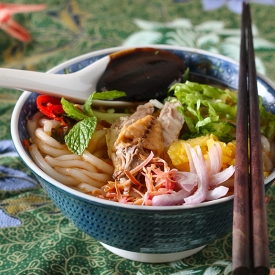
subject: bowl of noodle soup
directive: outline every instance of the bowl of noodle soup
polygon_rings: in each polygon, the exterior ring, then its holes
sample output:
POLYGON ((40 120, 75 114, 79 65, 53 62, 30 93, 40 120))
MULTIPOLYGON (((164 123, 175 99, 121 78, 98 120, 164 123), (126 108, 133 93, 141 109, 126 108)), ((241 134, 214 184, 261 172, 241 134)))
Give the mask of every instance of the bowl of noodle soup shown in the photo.
MULTIPOLYGON (((12 139, 21 158, 38 180, 54 203, 62 212, 68 218, 81 230, 97 240, 107 249, 120 256, 133 260, 153 263, 174 261, 191 255, 201 250, 208 244, 230 232, 232 228, 233 204, 233 194, 215 200, 203 202, 198 204, 166 206, 146 206, 122 203, 104 199, 81 192, 81 188, 76 188, 76 182, 83 182, 87 179, 97 187, 98 182, 108 181, 113 171, 108 163, 103 161, 99 151, 96 152, 95 148, 102 148, 106 133, 106 129, 100 129, 96 132, 94 148, 80 156, 72 154, 65 146, 47 135, 55 126, 55 122, 50 122, 42 118, 37 112, 36 101, 38 94, 31 92, 25 91, 18 100, 12 115, 11 125, 12 139), (30 152, 24 141, 34 138, 34 132, 40 127, 35 135, 39 137, 39 145, 30 152), (39 147, 43 154, 35 151, 39 147), (61 166, 57 165, 62 162, 61 166)), ((164 45, 154 45, 154 47, 171 51, 180 56, 186 63, 190 71, 190 77, 203 83, 217 84, 221 86, 236 90, 238 83, 238 64, 227 57, 196 49, 164 45)), ((65 62, 47 72, 63 74, 68 70, 72 72, 78 71, 106 55, 125 48, 125 47, 118 47, 93 52, 80 56, 65 62)), ((275 86, 269 79, 262 75, 258 75, 258 90, 263 100, 263 105, 268 111, 275 113, 274 105, 275 99, 275 86)), ((271 171, 265 179, 266 190, 275 179, 275 172, 271 171)))

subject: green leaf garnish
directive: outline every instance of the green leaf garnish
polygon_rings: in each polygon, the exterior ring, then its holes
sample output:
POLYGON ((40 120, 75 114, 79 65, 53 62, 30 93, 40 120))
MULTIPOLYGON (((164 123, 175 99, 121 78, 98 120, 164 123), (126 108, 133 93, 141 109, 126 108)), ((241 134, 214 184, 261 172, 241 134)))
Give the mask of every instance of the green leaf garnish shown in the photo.
POLYGON ((64 98, 62 98, 61 101, 62 106, 64 110, 66 113, 66 115, 74 119, 79 121, 84 119, 87 118, 87 115, 79 109, 72 103, 71 103, 64 98))
POLYGON ((68 146, 69 150, 75 154, 80 155, 85 151, 94 132, 97 124, 97 118, 95 117, 87 117, 82 120, 76 124, 74 126, 70 131, 65 137, 65 141, 67 146, 68 146))
POLYGON ((93 112, 91 107, 93 98, 95 93, 94 93, 92 94, 91 94, 87 100, 85 102, 83 106, 83 109, 85 113, 89 116, 94 116, 93 112))
POLYGON ((115 90, 111 90, 113 91, 99 92, 95 92, 93 95, 93 100, 110 100, 126 96, 126 93, 124 92, 119 91, 115 90))
MULTIPOLYGON (((105 92, 96 92, 89 96, 89 97, 85 102, 83 106, 83 111, 78 108, 72 103, 63 98, 61 100, 62 106, 67 116, 74 119, 78 121, 65 137, 65 142, 71 152, 80 155, 83 153, 88 146, 90 140, 95 130, 98 120, 94 113, 92 109, 92 101, 96 99, 99 100, 104 100, 113 99, 125 96, 126 93, 118 91, 109 91, 105 92)), ((100 119, 108 121, 110 123, 114 122, 122 114, 117 114, 96 112, 100 119)))

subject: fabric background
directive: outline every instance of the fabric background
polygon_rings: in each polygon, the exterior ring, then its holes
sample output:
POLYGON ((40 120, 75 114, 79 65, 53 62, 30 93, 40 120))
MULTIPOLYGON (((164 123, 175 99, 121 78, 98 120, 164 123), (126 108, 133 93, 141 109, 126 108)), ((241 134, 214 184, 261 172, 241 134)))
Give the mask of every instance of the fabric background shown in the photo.
MULTIPOLYGON (((86 0, 47 0, 26 1, 15 0, 14 3, 29 4, 47 3, 47 9, 39 12, 14 14, 13 18, 31 33, 33 40, 29 43, 23 43, 9 36, 0 29, 0 67, 24 69, 44 72, 56 65, 71 58, 99 49, 122 45, 153 44, 170 44, 201 48, 226 55, 237 60, 239 55, 240 1, 174 0, 102 0, 98 1, 86 0)), ((57 209, 15 152, 10 133, 10 120, 13 108, 22 91, 0 89, 0 274, 6 275, 31 274, 103 274, 152 275, 171 274, 175 275, 194 274, 231 274, 231 234, 215 241, 194 256, 175 262, 164 264, 146 264, 123 259, 109 252, 94 239, 81 232, 57 209)), ((257 60, 257 69, 275 82, 274 62, 275 58, 275 22, 274 18, 275 8, 275 1, 262 1, 251 1, 252 16, 254 24, 254 41, 257 60)), ((274 211, 275 189, 273 185, 267 192, 268 202, 267 206, 269 233, 271 266, 275 268, 275 216, 274 211)))

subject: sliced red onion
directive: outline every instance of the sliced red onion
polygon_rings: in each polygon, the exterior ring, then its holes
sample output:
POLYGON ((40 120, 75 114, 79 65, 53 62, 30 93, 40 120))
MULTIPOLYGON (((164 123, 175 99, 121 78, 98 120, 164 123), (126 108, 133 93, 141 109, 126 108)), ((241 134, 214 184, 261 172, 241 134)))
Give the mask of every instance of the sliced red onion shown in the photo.
POLYGON ((235 167, 231 165, 232 166, 230 166, 224 170, 211 176, 210 183, 210 185, 211 187, 216 186, 221 183, 226 181, 227 180, 233 175, 235 171, 235 167))
POLYGON ((193 160, 190 150, 192 148, 190 144, 186 143, 184 144, 186 152, 189 162, 189 164, 190 172, 195 173, 196 173, 196 171, 193 160))
POLYGON ((200 146, 195 146, 195 149, 190 146, 192 145, 186 144, 189 148, 192 158, 198 177, 198 188, 194 194, 186 198, 185 199, 185 203, 188 204, 193 204, 200 203, 205 200, 208 193, 208 189, 209 177, 206 166, 205 162, 200 146))
POLYGON ((206 200, 215 200, 220 198, 226 195, 229 189, 228 187, 223 186, 219 186, 212 190, 208 191, 208 193, 206 197, 206 200))
POLYGON ((183 199, 189 195, 189 192, 183 189, 179 191, 174 193, 168 194, 157 195, 152 198, 152 205, 155 206, 166 206, 179 205, 183 204, 185 200, 183 199))
POLYGON ((175 169, 173 169, 169 172, 176 181, 178 185, 181 189, 184 189, 189 192, 196 186, 198 182, 198 178, 197 174, 189 172, 179 171, 175 169))
POLYGON ((222 163, 222 150, 220 144, 217 142, 216 142, 209 151, 208 153, 210 161, 210 175, 218 173, 220 171, 222 163))

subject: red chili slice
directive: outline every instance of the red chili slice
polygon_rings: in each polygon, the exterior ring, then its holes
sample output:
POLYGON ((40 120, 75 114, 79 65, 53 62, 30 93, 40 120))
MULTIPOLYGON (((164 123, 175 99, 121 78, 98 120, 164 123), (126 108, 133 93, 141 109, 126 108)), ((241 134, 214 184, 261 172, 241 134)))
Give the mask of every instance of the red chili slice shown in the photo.
POLYGON ((38 110, 50 118, 54 119, 55 120, 62 121, 63 119, 63 114, 65 114, 65 112, 62 107, 62 105, 60 99, 53 97, 45 95, 42 95, 38 96, 36 101, 38 110))

